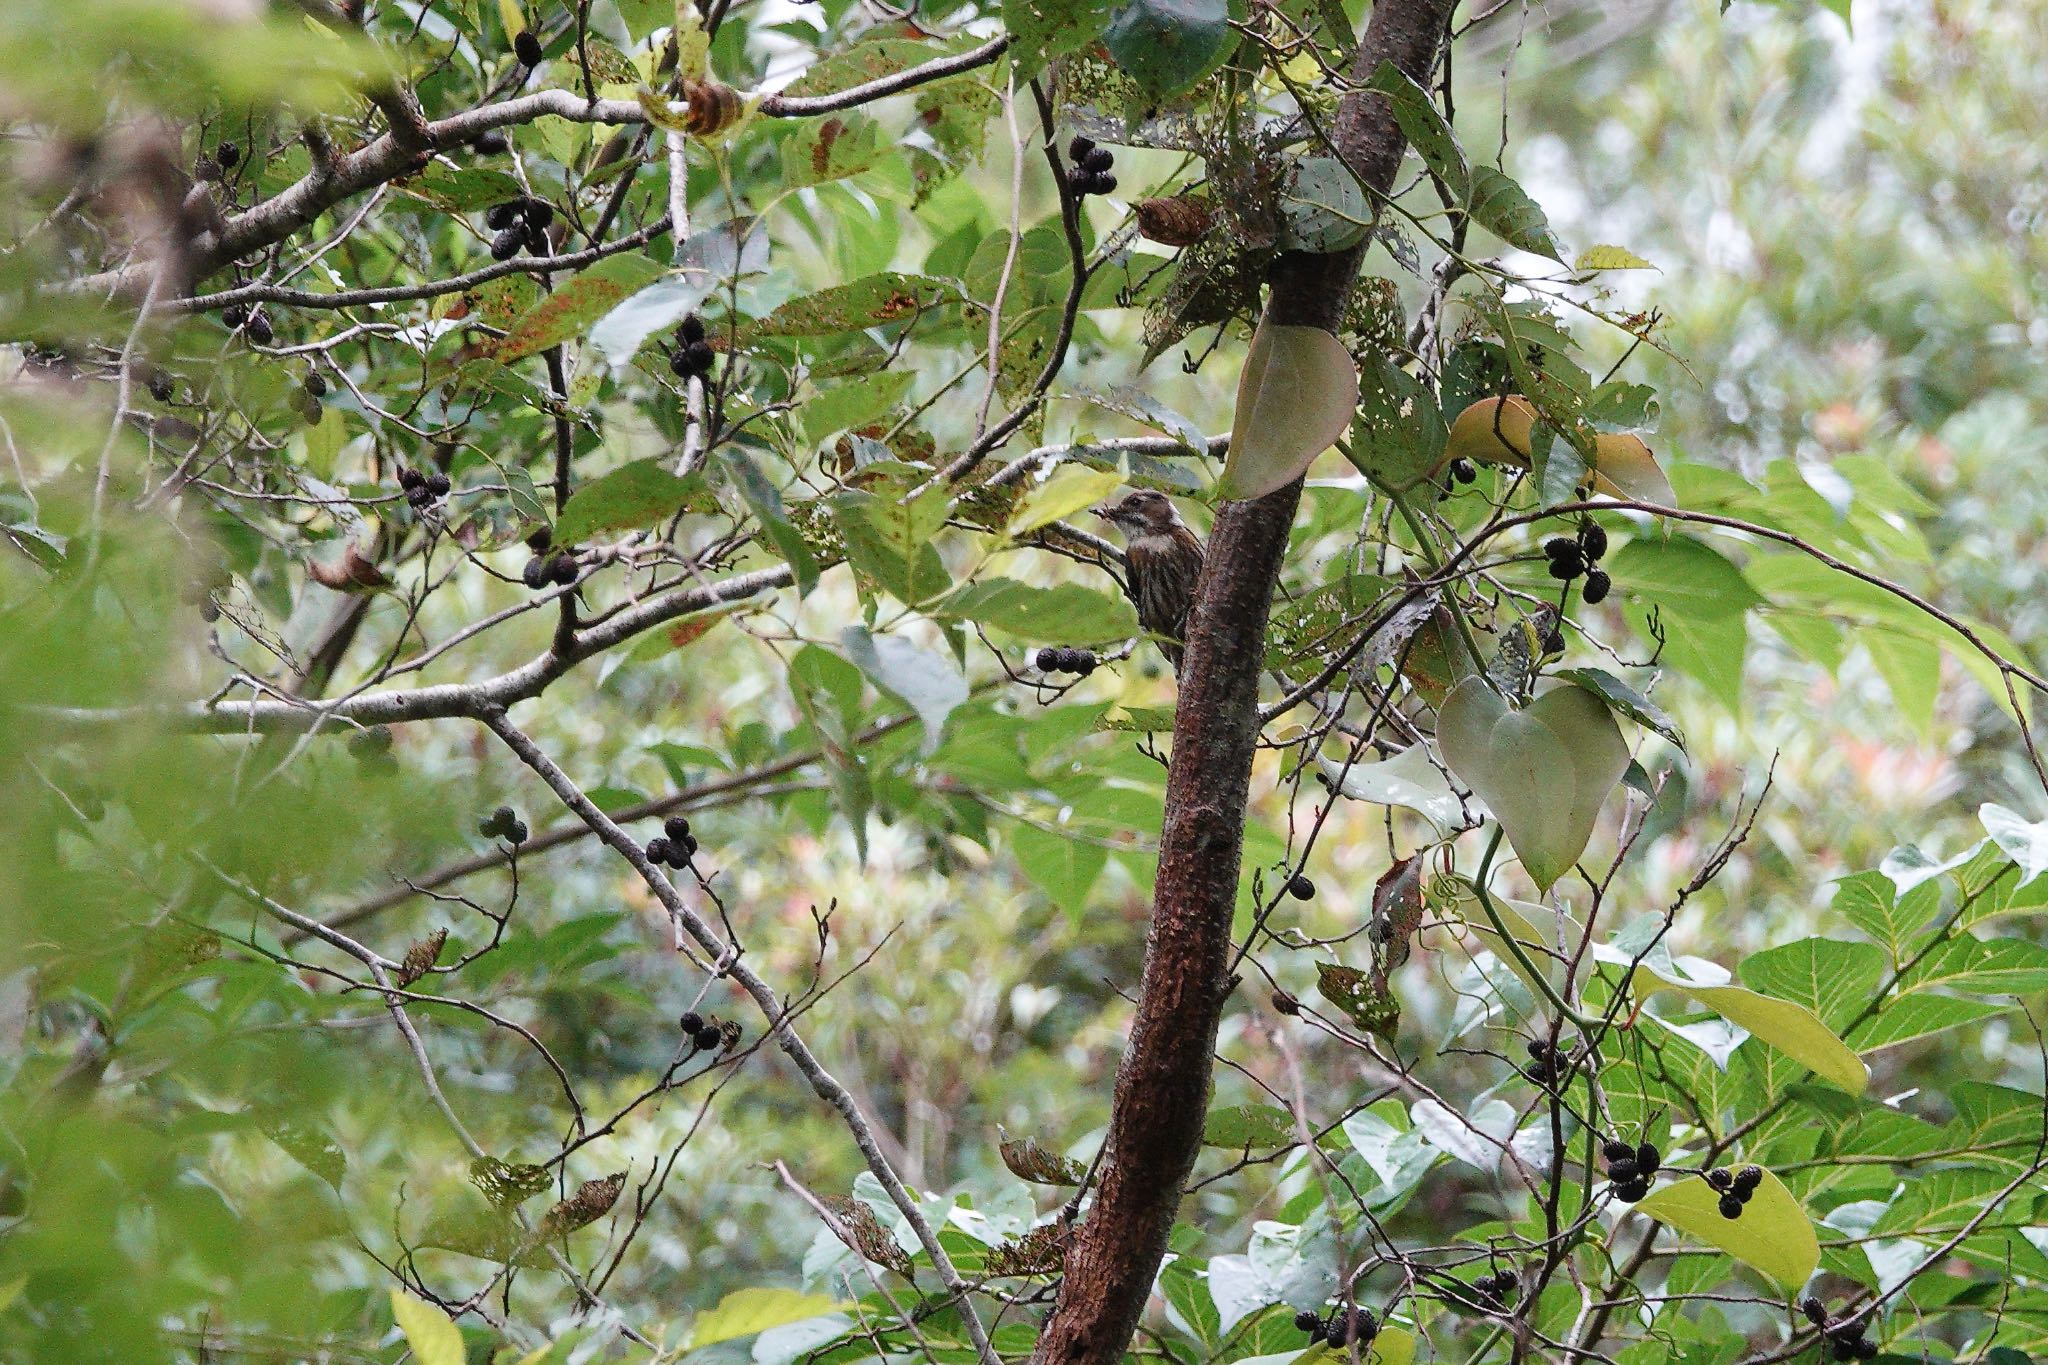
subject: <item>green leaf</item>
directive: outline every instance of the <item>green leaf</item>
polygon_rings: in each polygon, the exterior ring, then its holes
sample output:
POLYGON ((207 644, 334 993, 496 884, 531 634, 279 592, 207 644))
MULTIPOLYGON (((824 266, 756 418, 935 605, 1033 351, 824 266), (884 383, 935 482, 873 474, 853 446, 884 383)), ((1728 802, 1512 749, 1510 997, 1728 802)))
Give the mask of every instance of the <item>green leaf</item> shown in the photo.
POLYGON ((1120 474, 1076 465, 1064 465, 1022 499, 1010 518, 1007 528, 1009 536, 1017 537, 1095 505, 1122 485, 1120 474))
POLYGON ((1612 553, 1607 566, 1616 584, 1636 601, 1653 602, 1673 613, 1709 621, 1737 615, 1763 602, 1763 598, 1734 564, 1718 552, 1696 539, 1676 535, 1667 539, 1637 538, 1612 553))
POLYGON ((783 165, 782 184, 785 188, 799 188, 848 178, 869 169, 880 161, 884 152, 880 126, 874 120, 859 115, 833 116, 805 121, 782 144, 783 165))
POLYGON ((1379 988, 1368 972, 1335 963, 1317 962, 1318 988, 1324 997, 1344 1011, 1358 1026, 1390 1043, 1397 1033, 1400 1017, 1399 1003, 1389 991, 1379 988))
POLYGON ((789 1288, 745 1288, 725 1295, 715 1307, 696 1315, 689 1341, 689 1349, 696 1350, 714 1344, 756 1334, 775 1327, 837 1312, 852 1306, 818 1295, 805 1294, 789 1288))
POLYGON ((725 456, 726 464, 743 498, 761 524, 763 532, 777 553, 792 568, 799 596, 807 595, 817 582, 819 570, 815 556, 801 534, 788 519, 780 492, 753 461, 742 453, 730 452, 725 456))
POLYGON ((1343 436, 1358 402, 1358 370, 1347 350, 1334 334, 1320 328, 1267 323, 1263 319, 1256 330, 1240 376, 1228 457, 1216 490, 1221 498, 1243 500, 1263 496, 1301 477, 1316 458, 1343 436))
POLYGON ((1011 36, 1010 57, 1019 75, 1027 78, 1042 69, 1048 59, 1078 50, 1097 39, 1108 20, 1106 0, 1002 0, 1003 25, 1011 36))
POLYGON ((934 605, 929 613, 939 618, 973 620, 1034 643, 1085 645, 1132 638, 1139 629, 1134 609, 1126 599, 1073 583, 1040 589, 1008 578, 993 578, 965 586, 934 605))
POLYGON ((758 335, 798 337, 822 336, 905 321, 931 310, 959 303, 959 289, 948 282, 916 275, 881 273, 789 300, 755 324, 751 330, 758 335))
POLYGON ((1576 861, 1589 842, 1600 808, 1628 766, 1629 752, 1604 700, 1583 688, 1568 684, 1546 692, 1523 710, 1514 710, 1482 679, 1473 676, 1455 687, 1438 713, 1437 740, 1447 764, 1492 810, 1529 875, 1542 887, 1549 887, 1576 861))
POLYGON ((1471 167, 1469 210, 1473 219, 1489 229, 1510 245, 1552 259, 1561 260, 1560 250, 1543 211, 1512 178, 1490 166, 1481 164, 1471 167))
POLYGON ((1869 1072, 1861 1060, 1807 1005, 1767 996, 1741 986, 1703 982, 1676 969, 1667 956, 1655 955, 1636 970, 1635 988, 1645 995, 1640 979, 1646 976, 1657 983, 1651 990, 1666 988, 1677 990, 1805 1066, 1819 1076, 1852 1094, 1861 1094, 1868 1085, 1869 1072))
POLYGON ((926 648, 898 635, 873 635, 861 626, 847 626, 841 633, 841 645, 848 657, 879 686, 895 695, 915 710, 926 733, 925 752, 936 750, 947 718, 969 696, 967 682, 950 656, 926 648))
POLYGON ((460 1328, 439 1308, 393 1287, 390 1294, 394 1318, 419 1365, 465 1365, 465 1350, 460 1328))
POLYGON ((517 320, 492 350, 492 358, 505 365, 581 336, 627 298, 665 273, 663 266, 642 254, 622 254, 599 262, 567 281, 552 294, 543 298, 517 320))
POLYGON ((1270 1105, 1242 1104, 1211 1109, 1206 1117, 1202 1141, 1205 1145, 1243 1151, 1250 1148, 1272 1149, 1291 1145, 1298 1139, 1294 1117, 1286 1110, 1270 1105))
POLYGON ((1427 480, 1440 464, 1447 436, 1446 422, 1431 389, 1376 350, 1368 359, 1360 375, 1358 408, 1351 427, 1350 460, 1360 471, 1401 491, 1427 480))
POLYGON ((1089 893, 1107 862, 1107 850, 1094 842, 1020 822, 1014 827, 1009 837, 1017 862, 1031 881, 1038 885, 1071 920, 1078 920, 1086 909, 1089 893))
POLYGON ((676 477, 653 458, 631 462, 577 489, 568 502, 554 528, 554 541, 563 546, 576 544, 600 532, 640 529, 658 525, 683 509, 703 487, 701 479, 676 477))
POLYGON ((1573 264, 1574 270, 1580 272, 1623 270, 1655 269, 1652 263, 1626 248, 1610 245, 1595 245, 1579 253, 1573 264))
POLYGON ((1461 147, 1428 92, 1398 69, 1391 61, 1383 61, 1364 88, 1387 96, 1398 124, 1411 147, 1420 155, 1427 166, 1448 186, 1454 198, 1461 202, 1468 199, 1472 176, 1461 147))
POLYGON ((1227 0, 1123 0, 1113 10, 1101 37, 1117 67, 1153 99, 1167 99, 1190 88, 1220 59, 1233 38, 1227 0))
POLYGON ((1610 707, 1665 738, 1682 750, 1684 743, 1673 719, 1646 696, 1605 670, 1594 666, 1556 670, 1553 676, 1578 684, 1599 695, 1610 707))
POLYGON ((1324 253, 1345 250, 1361 241, 1376 220, 1373 205, 1353 172, 1339 159, 1328 156, 1303 157, 1292 164, 1282 185, 1280 203, 1284 224, 1283 247, 1324 253))
POLYGON ((1727 1219, 1719 1212, 1720 1195, 1702 1177, 1689 1176, 1657 1189, 1635 1205, 1636 1210, 1724 1251, 1759 1270, 1788 1291, 1803 1285, 1819 1263, 1820 1249, 1813 1225, 1802 1208, 1777 1176, 1766 1169, 1761 1183, 1737 1219, 1727 1219))

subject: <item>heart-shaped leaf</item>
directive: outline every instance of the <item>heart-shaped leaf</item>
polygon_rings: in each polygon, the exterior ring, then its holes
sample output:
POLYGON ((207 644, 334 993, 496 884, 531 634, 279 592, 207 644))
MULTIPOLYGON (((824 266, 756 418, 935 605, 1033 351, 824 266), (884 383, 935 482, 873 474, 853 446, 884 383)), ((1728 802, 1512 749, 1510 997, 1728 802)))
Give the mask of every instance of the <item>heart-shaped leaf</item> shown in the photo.
POLYGON ((1819 1246, 1811 1221, 1783 1183, 1768 1170, 1738 1218, 1728 1220, 1719 1210, 1721 1195, 1699 1176, 1690 1176, 1656 1190, 1635 1205, 1636 1210, 1724 1251, 1756 1268, 1789 1291, 1805 1283, 1819 1262, 1819 1246))
POLYGON ((1225 499, 1252 499, 1270 493, 1304 474, 1312 462, 1346 431, 1358 401, 1358 368, 1336 335, 1319 328, 1261 322, 1253 338, 1241 375, 1228 457, 1216 492, 1225 499))
MULTIPOLYGON (((1526 398, 1514 396, 1503 399, 1485 399, 1467 406, 1451 424, 1444 455, 1437 470, 1457 458, 1529 469, 1536 411, 1526 398)), ((1610 433, 1597 436, 1594 487, 1613 496, 1665 505, 1676 503, 1670 482, 1641 437, 1623 433, 1610 433)))
POLYGON ((1437 739, 1447 765, 1491 808, 1528 874, 1544 889, 1551 885, 1577 860, 1590 839, 1598 811, 1627 768, 1629 752, 1605 702, 1576 684, 1561 686, 1543 694, 1525 709, 1515 710, 1481 678, 1469 678, 1450 693, 1439 712, 1437 739))

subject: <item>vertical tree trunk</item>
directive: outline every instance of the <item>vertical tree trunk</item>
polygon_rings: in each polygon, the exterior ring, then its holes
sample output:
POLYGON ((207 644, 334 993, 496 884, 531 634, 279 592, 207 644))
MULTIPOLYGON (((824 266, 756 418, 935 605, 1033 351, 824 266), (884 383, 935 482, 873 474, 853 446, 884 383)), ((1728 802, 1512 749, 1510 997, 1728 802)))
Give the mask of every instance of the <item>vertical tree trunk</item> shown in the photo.
MULTIPOLYGON (((1120 1360, 1144 1311, 1201 1140, 1220 1013, 1230 987, 1226 976, 1249 781, 1257 733, 1257 695, 1269 608, 1302 488, 1299 481, 1260 499, 1226 504, 1216 519, 1187 632, 1153 910, 1135 1019, 1116 1081, 1107 1159, 1093 1209, 1072 1236, 1060 1296, 1033 1357, 1046 1365, 1109 1365, 1120 1360)), ((1425 85, 1435 68, 1455 0, 1377 0, 1351 74, 1361 85, 1386 60, 1425 85)), ((1336 254, 1290 254, 1275 263, 1266 313, 1273 322, 1335 329, 1359 268, 1363 248, 1336 254)), ((1382 194, 1391 189, 1406 146, 1384 98, 1351 93, 1341 103, 1335 134, 1339 149, 1360 180, 1382 194)))

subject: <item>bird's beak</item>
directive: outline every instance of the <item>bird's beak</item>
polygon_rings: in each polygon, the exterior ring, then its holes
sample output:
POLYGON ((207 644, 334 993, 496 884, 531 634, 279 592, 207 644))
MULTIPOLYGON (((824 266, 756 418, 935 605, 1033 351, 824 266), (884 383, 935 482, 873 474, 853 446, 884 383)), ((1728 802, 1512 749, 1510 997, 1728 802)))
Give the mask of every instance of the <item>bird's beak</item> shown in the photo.
POLYGON ((1101 519, 1115 523, 1115 517, 1116 505, 1105 503, 1091 509, 1092 514, 1101 519))

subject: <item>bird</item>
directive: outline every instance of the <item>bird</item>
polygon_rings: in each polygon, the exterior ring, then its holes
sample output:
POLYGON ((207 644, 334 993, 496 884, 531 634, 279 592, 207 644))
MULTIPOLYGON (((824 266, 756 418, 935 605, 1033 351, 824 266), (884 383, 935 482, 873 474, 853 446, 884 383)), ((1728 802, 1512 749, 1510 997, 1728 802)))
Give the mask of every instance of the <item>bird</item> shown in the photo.
POLYGON ((1181 663, 1186 623, 1203 560, 1204 543, 1182 520, 1169 497, 1155 490, 1140 490, 1096 509, 1096 514, 1122 531, 1126 541, 1127 594, 1135 606, 1140 626, 1159 639, 1161 650, 1177 671, 1181 663))

